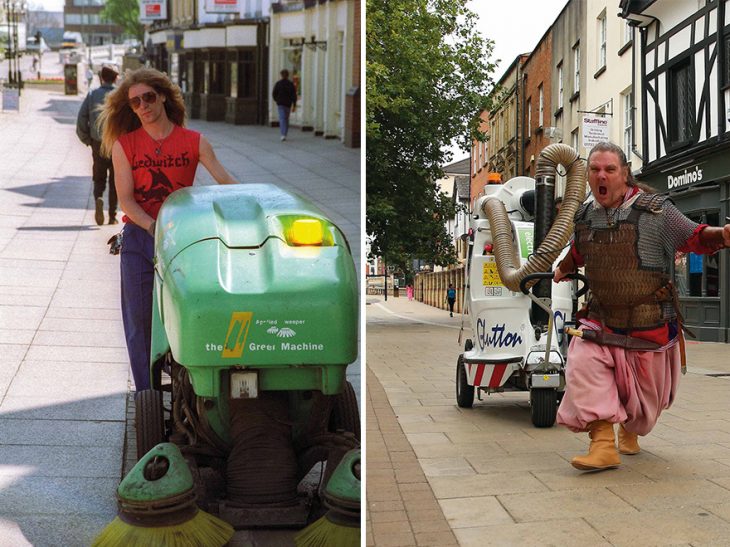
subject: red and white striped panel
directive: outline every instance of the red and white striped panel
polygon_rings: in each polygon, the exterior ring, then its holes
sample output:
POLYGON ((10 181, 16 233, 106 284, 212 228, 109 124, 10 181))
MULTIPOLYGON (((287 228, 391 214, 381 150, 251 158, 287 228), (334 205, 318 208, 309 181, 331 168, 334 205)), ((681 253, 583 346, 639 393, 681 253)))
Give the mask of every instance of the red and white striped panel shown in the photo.
POLYGON ((500 387, 508 378, 512 370, 508 363, 495 364, 465 363, 468 383, 474 386, 495 388, 500 387))

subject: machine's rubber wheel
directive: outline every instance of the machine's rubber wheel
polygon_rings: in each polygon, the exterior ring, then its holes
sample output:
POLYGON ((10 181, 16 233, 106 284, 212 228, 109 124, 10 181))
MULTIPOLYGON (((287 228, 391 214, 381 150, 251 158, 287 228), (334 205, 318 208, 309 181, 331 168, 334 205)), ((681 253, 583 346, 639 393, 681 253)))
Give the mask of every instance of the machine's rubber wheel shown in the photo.
POLYGON ((354 389, 349 381, 345 381, 344 389, 341 393, 334 396, 333 406, 330 418, 330 431, 342 430, 353 433, 358 440, 360 440, 360 418, 356 395, 354 389))
POLYGON ((555 389, 549 388, 544 388, 540 389, 530 389, 531 414, 532 422, 535 427, 543 428, 552 427, 555 422, 557 411, 557 393, 555 389))
POLYGON ((137 458, 140 458, 155 446, 160 443, 165 441, 163 414, 162 394, 159 390, 149 389, 137 393, 135 399, 135 422, 137 453, 137 458))
POLYGON ((460 355, 457 361, 456 374, 456 397, 458 406, 462 408, 470 408, 473 406, 474 398, 474 386, 468 385, 464 362, 463 361, 463 355, 460 355))

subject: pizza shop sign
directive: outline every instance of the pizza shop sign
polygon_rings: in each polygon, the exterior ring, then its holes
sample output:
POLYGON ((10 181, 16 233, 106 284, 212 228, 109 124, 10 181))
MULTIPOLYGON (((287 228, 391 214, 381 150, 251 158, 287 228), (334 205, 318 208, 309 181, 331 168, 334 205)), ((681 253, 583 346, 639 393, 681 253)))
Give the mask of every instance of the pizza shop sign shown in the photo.
POLYGON ((694 167, 686 168, 681 172, 675 175, 669 174, 667 176, 667 186, 669 190, 685 186, 702 181, 703 177, 703 170, 699 168, 696 164, 694 167))

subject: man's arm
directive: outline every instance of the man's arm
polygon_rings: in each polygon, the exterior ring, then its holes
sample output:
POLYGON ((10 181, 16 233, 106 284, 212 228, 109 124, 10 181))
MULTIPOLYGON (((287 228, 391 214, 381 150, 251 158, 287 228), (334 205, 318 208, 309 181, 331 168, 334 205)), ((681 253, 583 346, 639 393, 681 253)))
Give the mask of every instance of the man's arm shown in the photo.
POLYGON ((80 108, 77 118, 76 133, 81 142, 87 146, 91 145, 91 139, 89 121, 89 114, 90 94, 87 94, 80 108))
POLYGON ((236 184, 238 183, 226 170, 217 159, 212 147, 205 137, 201 135, 200 137, 199 150, 199 160, 201 162, 218 184, 236 184))
POLYGON ((120 143, 117 140, 112 147, 112 160, 114 168, 114 177, 117 194, 120 207, 124 212, 135 224, 151 233, 154 225, 154 219, 146 213, 138 203, 134 200, 134 184, 131 167, 120 143))

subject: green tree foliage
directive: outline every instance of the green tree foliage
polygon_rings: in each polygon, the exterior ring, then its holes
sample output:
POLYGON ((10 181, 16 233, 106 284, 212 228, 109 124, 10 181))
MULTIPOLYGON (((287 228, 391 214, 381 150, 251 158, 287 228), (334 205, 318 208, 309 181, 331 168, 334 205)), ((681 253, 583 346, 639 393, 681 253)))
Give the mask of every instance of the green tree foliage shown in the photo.
POLYGON ((107 0, 101 13, 102 18, 109 20, 122 27, 125 33, 135 37, 142 42, 144 36, 144 28, 139 19, 139 5, 137 0, 107 0))
POLYGON ((469 150, 471 137, 484 138, 477 135, 479 112, 489 106, 488 92, 492 84, 491 75, 495 67, 489 60, 493 45, 475 30, 476 16, 466 8, 464 0, 367 0, 366 59, 367 88, 366 127, 367 231, 371 238, 371 252, 408 275, 413 258, 419 258, 438 265, 453 263, 456 257, 443 222, 455 214, 452 200, 439 192, 435 181, 443 175, 441 167, 453 159, 447 148, 456 139, 463 148, 469 150))

